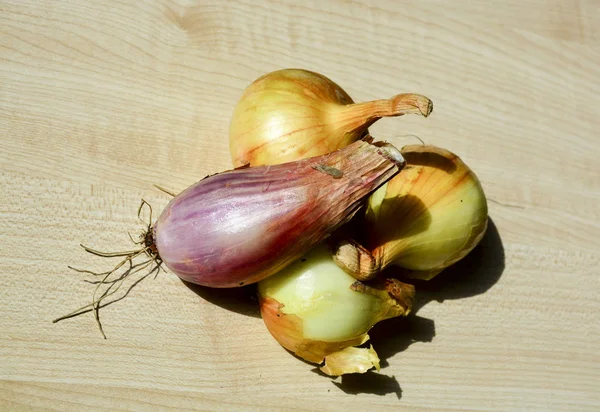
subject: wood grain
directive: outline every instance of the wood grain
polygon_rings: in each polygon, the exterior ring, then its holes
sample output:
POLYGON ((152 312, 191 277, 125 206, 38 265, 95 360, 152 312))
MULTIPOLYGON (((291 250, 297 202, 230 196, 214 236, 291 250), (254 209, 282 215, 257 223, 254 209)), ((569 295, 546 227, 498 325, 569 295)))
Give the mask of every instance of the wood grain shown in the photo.
POLYGON ((0 0, 0 331, 0 410, 351 410, 382 409, 447 410, 600 410, 600 326, 598 322, 600 247, 600 4, 597 0, 449 1, 195 1, 191 0, 99 1, 0 0), (142 196, 160 210, 170 199, 151 185, 157 184, 179 191, 201 177, 230 167, 227 138, 229 116, 243 89, 259 75, 283 67, 301 67, 321 72, 336 81, 357 101, 387 97, 402 92, 420 92, 434 100, 434 112, 428 120, 416 116, 382 120, 370 129, 373 135, 400 145, 417 142, 414 135, 459 154, 478 174, 489 198, 493 225, 482 246, 457 267, 422 288, 418 315, 374 330, 374 344, 385 361, 381 372, 330 381, 285 351, 268 335, 247 294, 236 292, 211 293, 199 288, 188 288, 171 273, 143 283, 130 297, 102 311, 108 340, 102 340, 90 315, 52 325, 51 320, 90 300, 90 287, 66 265, 102 268, 104 263, 77 248, 80 241, 105 250, 130 247, 126 232, 140 229, 134 213, 142 196))

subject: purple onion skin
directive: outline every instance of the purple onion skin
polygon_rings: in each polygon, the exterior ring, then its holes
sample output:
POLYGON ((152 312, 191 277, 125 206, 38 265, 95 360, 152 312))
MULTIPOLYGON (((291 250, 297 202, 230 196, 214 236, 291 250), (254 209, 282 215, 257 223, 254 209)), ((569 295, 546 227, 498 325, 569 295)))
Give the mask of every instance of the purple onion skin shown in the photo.
POLYGON ((393 146, 378 147, 362 141, 358 141, 342 149, 326 155, 273 166, 240 168, 210 176, 189 187, 170 202, 154 225, 154 240, 160 257, 169 269, 186 281, 210 287, 235 287, 257 282, 276 273, 308 251, 315 244, 323 240, 338 227, 347 222, 362 205, 361 200, 400 171, 403 159, 393 146), (336 168, 341 174, 326 166, 336 168))

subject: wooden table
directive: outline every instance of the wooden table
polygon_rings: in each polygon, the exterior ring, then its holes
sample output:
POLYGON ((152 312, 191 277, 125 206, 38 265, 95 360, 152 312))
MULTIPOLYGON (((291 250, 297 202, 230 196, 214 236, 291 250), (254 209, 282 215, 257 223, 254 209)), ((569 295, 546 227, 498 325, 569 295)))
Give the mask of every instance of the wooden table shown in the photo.
POLYGON ((0 286, 0 410, 343 410, 573 410, 600 410, 599 261, 600 257, 600 2, 596 1, 343 1, 96 1, 0 0, 0 286), (101 311, 107 340, 102 339, 91 315, 52 324, 52 319, 90 301, 92 287, 66 265, 103 269, 108 263, 77 248, 80 241, 100 249, 130 249, 127 231, 137 232, 136 209, 142 197, 161 210, 170 198, 153 187, 156 183, 177 192, 204 176, 230 167, 227 136, 231 111, 244 88, 261 74, 284 67, 301 67, 323 73, 342 85, 357 102, 409 91, 428 95, 436 104, 430 119, 413 116, 382 120, 370 129, 373 135, 399 145, 417 143, 415 136, 459 154, 479 175, 490 201, 491 227, 481 246, 454 269, 421 288, 417 315, 373 330, 373 342, 385 364, 381 372, 330 380, 289 354, 270 337, 245 290, 216 291, 187 287, 171 272, 143 282, 128 298, 101 311))

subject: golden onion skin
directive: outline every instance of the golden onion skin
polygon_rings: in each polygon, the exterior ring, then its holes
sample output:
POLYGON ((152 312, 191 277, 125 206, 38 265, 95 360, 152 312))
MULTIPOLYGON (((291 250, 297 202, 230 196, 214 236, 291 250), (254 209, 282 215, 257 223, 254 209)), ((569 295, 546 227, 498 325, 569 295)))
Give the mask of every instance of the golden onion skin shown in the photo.
POLYGON ((234 109, 230 125, 229 138, 230 151, 234 166, 277 164, 330 153, 366 136, 369 126, 381 117, 398 116, 409 113, 414 113, 428 116, 432 109, 432 103, 426 97, 414 94, 403 94, 387 99, 355 104, 348 94, 337 84, 321 74, 301 69, 285 69, 266 74, 255 81, 245 90, 234 109))
POLYGON ((370 196, 362 227, 362 234, 355 239, 344 239, 336 243, 335 261, 344 269, 359 279, 370 279, 391 264, 407 269, 408 276, 424 279, 430 279, 447 267, 466 256, 480 241, 486 231, 488 218, 487 202, 481 183, 473 171, 456 155, 444 149, 428 145, 412 145, 403 147, 401 151, 407 162, 403 171, 380 188, 370 196))
POLYGON ((373 349, 361 351, 352 350, 339 352, 364 343, 369 339, 367 333, 376 323, 389 318, 408 315, 412 308, 414 297, 414 286, 392 279, 380 280, 366 284, 356 280, 335 264, 327 245, 319 244, 309 252, 273 276, 263 280, 258 285, 259 303, 262 317, 269 331, 282 346, 309 362, 321 363, 331 355, 336 354, 327 361, 330 375, 339 372, 364 371, 362 359, 373 366, 376 355, 373 349))

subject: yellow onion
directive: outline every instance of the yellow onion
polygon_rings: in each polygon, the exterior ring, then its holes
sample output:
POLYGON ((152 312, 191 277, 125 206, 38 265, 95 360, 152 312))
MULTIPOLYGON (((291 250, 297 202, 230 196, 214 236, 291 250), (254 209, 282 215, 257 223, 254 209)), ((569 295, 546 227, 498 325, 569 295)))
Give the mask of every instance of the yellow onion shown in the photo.
POLYGON ((234 110, 230 125, 230 150, 234 166, 277 164, 330 153, 364 137, 369 126, 382 117, 398 116, 410 113, 414 113, 428 116, 432 109, 432 102, 426 97, 415 94, 401 94, 388 99, 355 104, 348 94, 339 86, 325 76, 310 71, 298 69, 285 69, 266 74, 255 81, 245 90, 234 110))
POLYGON ((388 266, 395 265, 407 269, 407 276, 423 279, 430 279, 447 267, 466 256, 480 241, 487 227, 488 218, 486 197, 477 176, 458 156, 446 150, 434 146, 413 145, 402 148, 401 152, 407 163, 402 172, 375 191, 369 199, 361 229, 354 239, 350 238, 336 241, 334 259, 344 270, 361 280, 369 279, 388 266))
POLYGON ((307 361, 320 364, 326 362, 320 370, 331 375, 340 375, 346 373, 362 373, 373 367, 379 368, 379 360, 373 348, 357 348, 369 339, 367 332, 375 324, 385 319, 407 315, 411 310, 414 297, 414 287, 394 279, 384 280, 366 284, 356 280, 334 263, 327 245, 320 244, 305 255, 273 276, 263 280, 258 285, 259 300, 262 317, 269 331, 281 345, 307 361))

